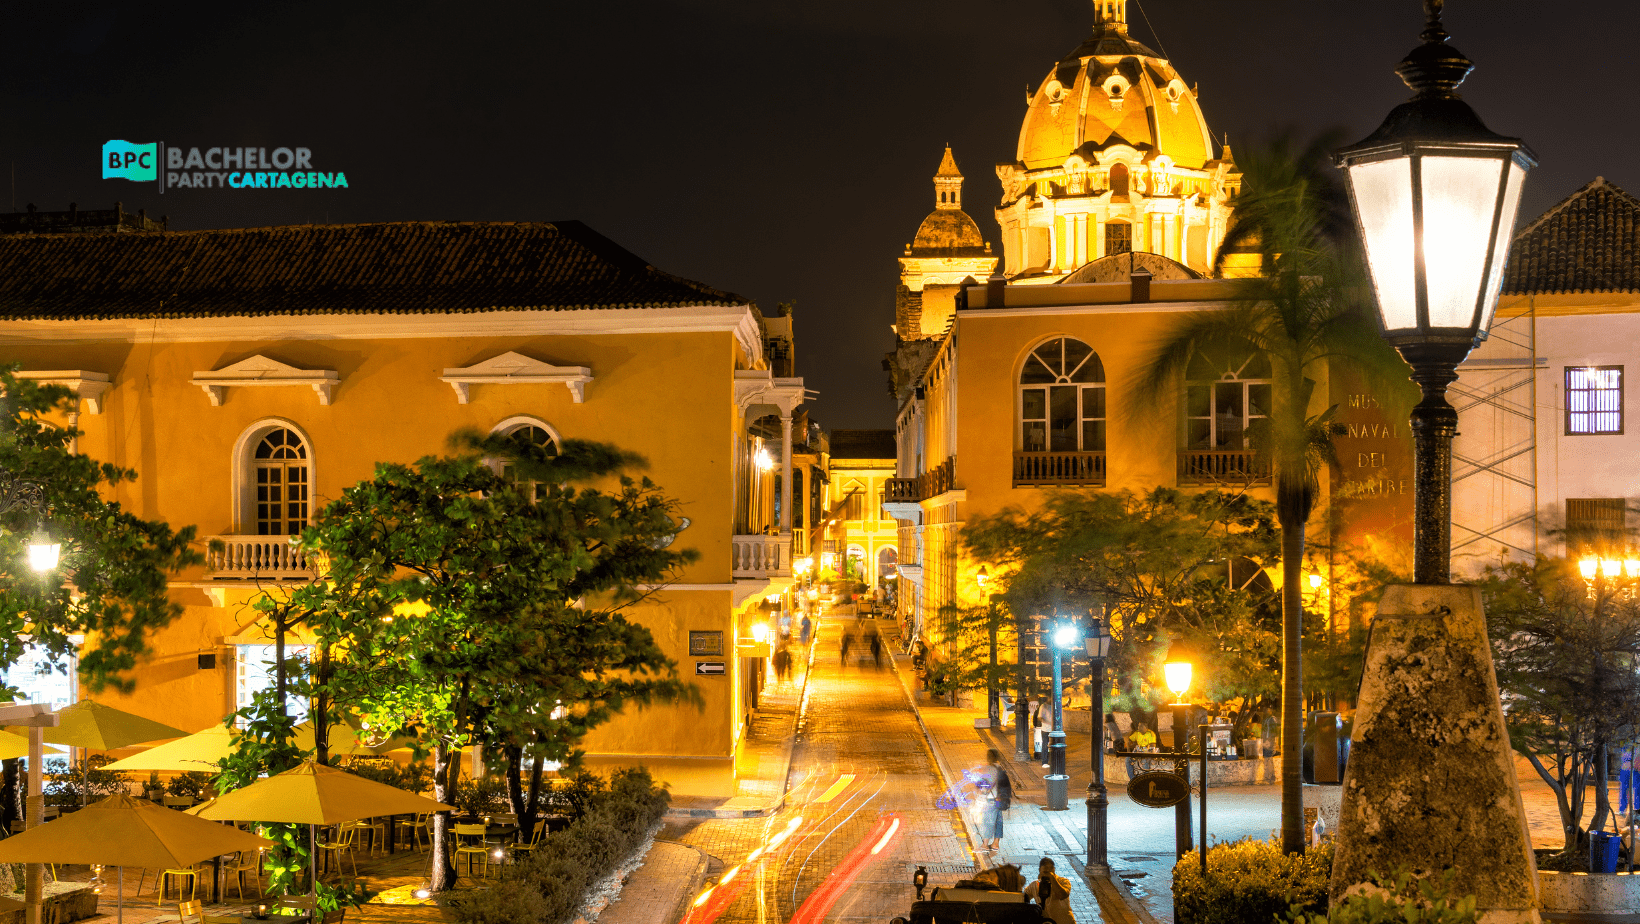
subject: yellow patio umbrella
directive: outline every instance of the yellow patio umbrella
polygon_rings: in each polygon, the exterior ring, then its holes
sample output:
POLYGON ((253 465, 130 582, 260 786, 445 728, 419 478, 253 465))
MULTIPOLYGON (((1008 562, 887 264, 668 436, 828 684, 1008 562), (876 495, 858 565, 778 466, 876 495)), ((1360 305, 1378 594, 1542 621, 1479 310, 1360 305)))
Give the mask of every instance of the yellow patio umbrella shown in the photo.
MULTIPOLYGON (((181 772, 215 770, 219 760, 232 754, 232 732, 220 723, 187 737, 155 746, 139 754, 116 761, 104 768, 113 771, 142 770, 173 771, 181 772)), ((329 732, 330 754, 342 756, 377 755, 406 746, 409 739, 395 738, 378 745, 369 745, 352 726, 346 723, 334 723, 329 732)), ((314 749, 314 728, 310 721, 296 726, 294 744, 304 750, 314 749)))
MULTIPOLYGON (((198 817, 211 820, 306 824, 310 826, 310 844, 313 836, 313 827, 378 816, 451 810, 451 806, 309 760, 292 769, 218 796, 212 803, 200 809, 198 817)), ((310 865, 316 865, 317 850, 310 849, 310 865)))
MULTIPOLYGON (((26 758, 28 754, 29 743, 27 738, 13 733, 0 730, 0 759, 26 758)), ((44 753, 63 753, 60 748, 47 747, 43 749, 44 753)))
POLYGON ((61 720, 56 727, 44 730, 45 742, 95 750, 106 751, 159 740, 186 736, 188 732, 89 700, 83 700, 58 711, 61 720))
POLYGON ((82 864, 118 867, 119 917, 123 921, 123 868, 129 866, 156 868, 185 868, 205 859, 231 852, 274 846, 272 840, 168 809, 118 793, 73 813, 0 841, 0 862, 82 864))

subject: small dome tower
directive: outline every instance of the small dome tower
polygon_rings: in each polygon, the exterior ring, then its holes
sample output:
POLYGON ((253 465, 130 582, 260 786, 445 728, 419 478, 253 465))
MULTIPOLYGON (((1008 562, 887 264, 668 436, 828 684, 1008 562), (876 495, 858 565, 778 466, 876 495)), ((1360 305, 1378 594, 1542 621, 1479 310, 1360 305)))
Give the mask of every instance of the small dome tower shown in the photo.
POLYGON ((964 178, 948 145, 933 180, 936 195, 934 210, 925 217, 900 259, 901 273, 896 302, 896 332, 899 340, 912 341, 941 336, 951 317, 957 288, 965 278, 986 279, 999 263, 974 220, 961 208, 961 189, 964 178))

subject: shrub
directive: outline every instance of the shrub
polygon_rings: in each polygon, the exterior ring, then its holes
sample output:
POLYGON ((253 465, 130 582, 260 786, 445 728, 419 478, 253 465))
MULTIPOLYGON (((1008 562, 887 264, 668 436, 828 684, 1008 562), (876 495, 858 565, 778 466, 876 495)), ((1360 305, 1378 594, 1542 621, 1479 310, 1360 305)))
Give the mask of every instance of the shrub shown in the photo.
POLYGON ((453 803, 465 814, 480 815, 506 811, 507 800, 505 783, 501 780, 489 779, 474 781, 463 777, 459 782, 453 803))
POLYGON ((1455 899, 1451 895, 1451 881, 1456 871, 1448 868, 1438 880, 1431 878, 1416 878, 1403 869, 1391 878, 1372 873, 1373 883, 1382 891, 1375 894, 1352 894, 1331 909, 1330 913, 1306 913, 1295 908, 1288 918, 1292 924, 1422 924, 1474 924, 1478 919, 1475 896, 1470 895, 1455 899))
POLYGON ((187 797, 199 800, 206 798, 205 793, 212 788, 215 778, 215 774, 197 771, 189 771, 172 778, 167 785, 167 791, 171 796, 187 797))
POLYGON ((56 806, 75 806, 100 800, 111 794, 124 792, 128 777, 118 772, 101 769, 115 759, 107 755, 100 754, 73 763, 72 768, 66 759, 52 759, 45 762, 47 771, 42 782, 46 804, 56 806), (82 799, 82 782, 87 795, 82 799))
POLYGON ((607 787, 597 776, 581 772, 560 792, 577 794, 582 815, 566 829, 547 835, 528 861, 503 869, 503 879, 484 893, 455 908, 460 924, 499 924, 504 921, 525 924, 560 924, 574 918, 589 887, 609 874, 634 853, 667 809, 670 797, 643 768, 616 771, 607 787))
POLYGON ((1325 918, 1333 849, 1330 844, 1296 855, 1284 855, 1278 842, 1250 839, 1214 845, 1207 852, 1209 872, 1207 883, 1202 880, 1199 854, 1193 850, 1180 859, 1173 871, 1173 900, 1177 924, 1269 924, 1274 919, 1285 919, 1289 913, 1319 913, 1325 918))

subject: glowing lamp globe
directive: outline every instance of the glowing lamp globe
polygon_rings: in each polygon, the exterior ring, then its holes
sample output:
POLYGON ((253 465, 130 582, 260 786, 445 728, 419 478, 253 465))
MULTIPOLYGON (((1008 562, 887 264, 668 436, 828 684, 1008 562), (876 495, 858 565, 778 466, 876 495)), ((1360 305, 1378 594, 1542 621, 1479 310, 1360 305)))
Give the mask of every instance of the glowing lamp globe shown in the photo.
POLYGON ((1334 156, 1345 173, 1363 240, 1384 336, 1416 370, 1423 362, 1460 363, 1487 332, 1502 284, 1504 268, 1526 173, 1537 161, 1519 139, 1492 133, 1455 91, 1474 67, 1471 61, 1445 43, 1448 37, 1439 20, 1440 4, 1435 2, 1420 45, 1395 69, 1415 96, 1392 111, 1376 132, 1334 156))
POLYGON ((1052 637, 1054 645, 1061 650, 1069 650, 1075 648, 1080 639, 1080 631, 1075 625, 1061 625, 1054 630, 1052 637))
POLYGON ((27 552, 28 562, 31 569, 42 573, 55 569, 59 564, 61 545, 52 541, 50 537, 42 531, 37 531, 31 539, 27 552))
POLYGON ((1167 685, 1176 697, 1182 698, 1191 685, 1193 669, 1191 662, 1185 661, 1175 661, 1164 664, 1164 673, 1167 685))
POLYGON ((1598 572, 1600 563, 1597 558, 1590 557, 1579 560, 1579 570, 1582 576, 1586 580, 1593 580, 1598 572))

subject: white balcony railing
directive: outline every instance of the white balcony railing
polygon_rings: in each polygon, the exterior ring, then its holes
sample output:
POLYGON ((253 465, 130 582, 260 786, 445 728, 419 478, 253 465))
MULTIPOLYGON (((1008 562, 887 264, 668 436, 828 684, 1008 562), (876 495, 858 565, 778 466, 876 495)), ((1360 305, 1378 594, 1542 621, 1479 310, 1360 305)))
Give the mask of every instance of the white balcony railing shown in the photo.
POLYGON ((761 578, 780 575, 789 575, 791 570, 791 534, 778 535, 737 535, 732 538, 732 573, 735 578, 761 578))
POLYGON ((210 570, 210 577, 238 579, 258 578, 272 580, 310 579, 315 576, 304 554, 290 544, 291 536, 217 536, 208 538, 207 562, 210 570))

